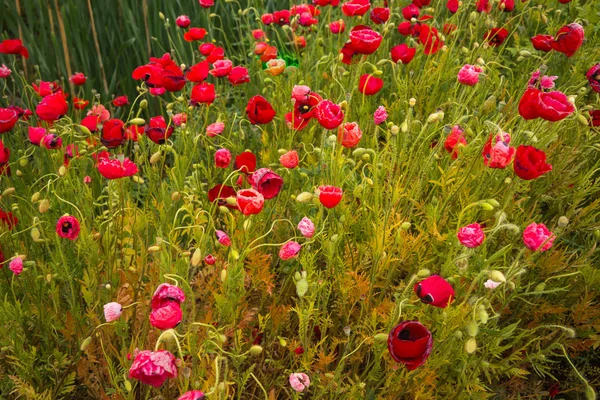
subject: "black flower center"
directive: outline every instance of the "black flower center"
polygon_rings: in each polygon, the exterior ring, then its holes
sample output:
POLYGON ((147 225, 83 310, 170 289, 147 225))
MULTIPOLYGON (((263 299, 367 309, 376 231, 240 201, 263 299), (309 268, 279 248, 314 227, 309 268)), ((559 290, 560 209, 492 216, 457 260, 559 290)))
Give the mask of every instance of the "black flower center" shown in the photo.
POLYGON ((403 340, 409 340, 410 336, 410 330, 406 328, 404 329, 398 333, 398 339, 403 340))
POLYGON ((62 225, 61 229, 62 233, 66 234, 71 230, 72 226, 73 225, 69 222, 64 222, 62 225))

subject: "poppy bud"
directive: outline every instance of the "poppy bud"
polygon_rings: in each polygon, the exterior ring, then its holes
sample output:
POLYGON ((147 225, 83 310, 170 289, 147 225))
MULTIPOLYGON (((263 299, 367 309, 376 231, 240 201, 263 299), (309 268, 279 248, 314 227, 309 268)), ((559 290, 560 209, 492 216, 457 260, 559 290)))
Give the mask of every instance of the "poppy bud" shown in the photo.
POLYGON ((558 226, 561 227, 566 227, 568 225, 569 221, 569 219, 565 216, 561 216, 558 221, 558 226))
POLYGON ((401 224, 401 229, 406 230, 410 229, 411 227, 411 223, 409 222, 405 222, 401 224))
POLYGON ((488 322, 489 316, 489 315, 486 310, 482 308, 482 309, 479 310, 478 317, 482 324, 486 324, 488 322))
POLYGON ((253 356, 257 356, 261 354, 263 350, 264 349, 260 346, 258 345, 254 345, 250 347, 249 353, 253 356))
POLYGON ((31 236, 34 241, 34 242, 38 242, 40 238, 40 232, 38 228, 34 227, 33 227, 31 231, 31 236))
POLYGON ((60 175, 61 177, 65 175, 67 171, 67 170, 66 166, 62 165, 58 170, 59 177, 60 175))
POLYGON ((477 343, 475 338, 469 338, 465 344, 465 351, 469 354, 471 354, 475 352, 477 348, 477 343))
POLYGON ((472 337, 478 336, 477 335, 479 331, 478 326, 478 325, 475 321, 471 321, 465 328, 468 334, 472 337))
POLYGON ((37 192, 33 194, 31 198, 31 202, 34 203, 38 201, 41 194, 38 192, 37 192))
POLYGON ((195 267, 197 267, 200 263, 202 259, 202 255, 200 249, 196 249, 193 254, 191 260, 191 265, 195 267))
POLYGON ((301 203, 307 203, 313 200, 313 194, 308 192, 302 192, 296 197, 296 201, 300 202, 301 203))
POLYGON ((388 341, 388 336, 390 335, 383 333, 379 333, 374 336, 374 340, 377 342, 382 343, 384 343, 388 341))
POLYGON ((432 272, 428 269, 422 269, 417 272, 417 277, 421 278, 425 278, 428 277, 431 273, 432 272))
POLYGON ((144 119, 142 118, 134 118, 127 123, 135 125, 139 126, 147 124, 146 123, 144 119))
POLYGON ((302 278, 296 282, 296 289, 298 297, 302 298, 307 292, 308 290, 308 283, 306 279, 302 278))
POLYGON ((492 270, 490 274, 490 278, 495 281, 504 283, 505 281, 506 283, 506 279, 503 273, 497 270, 492 270))
POLYGON ((490 211, 491 211, 495 208, 490 204, 487 202, 483 201, 479 203, 479 204, 483 210, 490 211))
POLYGON ((150 158, 150 164, 155 164, 161 160, 161 155, 162 155, 160 151, 156 151, 150 158))
POLYGON ((227 278, 227 276, 228 274, 226 269, 222 269, 220 275, 221 282, 225 282, 227 278))
POLYGON ((38 207, 38 209, 40 213, 44 213, 47 212, 50 206, 50 203, 48 199, 42 199, 38 207))
POLYGON ((90 344, 92 340, 92 338, 91 337, 88 337, 81 343, 80 347, 80 351, 85 351, 90 344))
POLYGON ((146 250, 150 253, 154 253, 160 251, 160 247, 155 245, 151 246, 146 250))

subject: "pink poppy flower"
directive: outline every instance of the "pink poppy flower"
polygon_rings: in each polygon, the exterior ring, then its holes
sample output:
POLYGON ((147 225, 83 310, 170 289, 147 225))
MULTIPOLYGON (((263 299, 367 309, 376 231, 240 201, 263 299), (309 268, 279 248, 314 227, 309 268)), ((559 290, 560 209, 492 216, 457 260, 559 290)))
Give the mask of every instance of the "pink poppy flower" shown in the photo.
POLYGON ((271 199, 277 196, 281 189, 283 185, 283 179, 279 175, 267 168, 261 168, 253 173, 250 177, 249 180, 253 188, 263 195, 265 199, 271 199))
POLYGON ((203 392, 198 390, 193 390, 187 392, 178 398, 178 400, 205 400, 205 396, 203 392))
POLYGON ((297 392, 302 392, 310 386, 310 380, 308 376, 304 373, 292 373, 289 377, 289 382, 292 388, 297 392))
POLYGON ((296 258, 301 249, 301 245, 294 241, 291 241, 286 243, 281 247, 279 254, 279 257, 283 260, 288 260, 292 258, 296 258))
POLYGON ((490 279, 489 279, 484 283, 484 287, 488 289, 492 290, 496 288, 501 285, 501 282, 497 282, 490 279))
POLYGON ((112 302, 104 305, 103 310, 104 308, 104 315, 106 322, 111 322, 116 320, 121 316, 123 309, 122 305, 116 302, 112 302))
POLYGON ((553 244, 555 237, 552 232, 548 230, 546 226, 542 224, 531 223, 530 225, 526 227, 524 231, 522 236, 524 244, 530 250, 543 252, 551 248, 553 244))
POLYGON ((259 214, 263 208, 264 204, 264 196, 256 190, 252 189, 243 189, 238 191, 236 197, 239 210, 246 216, 254 214, 259 214))
POLYGON ((22 273, 23 269, 23 262, 22 258, 18 257, 12 259, 9 264, 9 269, 17 276, 22 273))
POLYGON ((225 127, 225 124, 221 122, 218 122, 211 124, 207 127, 206 132, 208 137, 214 137, 222 133, 225 127))
POLYGON ((231 241, 229 237, 225 232, 220 230, 216 230, 215 234, 216 234, 218 242, 224 246, 228 247, 229 246, 231 245, 231 241))
POLYGON ((57 222, 56 227, 56 231, 59 236, 63 238, 68 238, 66 239, 74 240, 78 237, 80 230, 80 226, 79 222, 75 217, 71 216, 62 216, 57 222))
POLYGON ((465 246, 469 248, 475 248, 479 246, 484 242, 485 236, 483 231, 481 227, 478 223, 474 223, 459 229, 457 236, 460 242, 465 246))
POLYGON ((385 122, 388 117, 388 115, 384 106, 379 106, 375 112, 374 115, 374 122, 376 125, 380 125, 381 123, 385 122))
POLYGON ((172 301, 166 300, 161 303, 160 307, 153 309, 149 317, 151 325, 161 330, 165 330, 175 328, 181 322, 182 318, 182 311, 180 305, 177 301, 172 301))
POLYGON ((229 165, 231 161, 232 157, 230 151, 227 149, 223 148, 218 150, 217 150, 215 154, 215 166, 218 168, 227 168, 229 165))
POLYGON ((342 146, 346 148, 350 148, 355 147, 359 143, 362 138, 362 132, 360 128, 356 122, 342 124, 338 129, 338 141, 342 146))
POLYGON ((466 64, 460 70, 458 74, 458 79, 459 83, 470 86, 473 86, 477 84, 479 80, 479 76, 483 71, 481 67, 472 65, 466 64))
POLYGON ((143 383, 155 387, 159 387, 168 379, 177 377, 177 366, 173 354, 165 350, 153 351, 147 350, 143 350, 136 355, 133 363, 129 371, 129 378, 136 379, 143 383))
POLYGON ((300 222, 299 221, 298 228, 303 236, 307 238, 311 238, 314 234, 315 230, 315 227, 313 223, 309 218, 305 217, 304 216, 300 222))

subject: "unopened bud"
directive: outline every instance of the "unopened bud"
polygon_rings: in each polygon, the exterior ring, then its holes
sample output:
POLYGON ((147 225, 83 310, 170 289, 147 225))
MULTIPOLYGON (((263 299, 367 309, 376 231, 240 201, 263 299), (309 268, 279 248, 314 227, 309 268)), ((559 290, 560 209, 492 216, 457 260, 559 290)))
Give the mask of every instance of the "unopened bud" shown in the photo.
POLYGON ((156 151, 150 158, 150 164, 154 164, 160 161, 162 155, 160 151, 156 151))
POLYGON ((177 201, 181 199, 181 196, 179 192, 173 192, 171 196, 171 200, 173 201, 177 201))
POLYGON ((425 278, 428 277, 431 273, 432 272, 428 269, 422 269, 417 272, 417 277, 421 278, 425 278))
POLYGON ((148 101, 146 99, 142 99, 144 100, 141 100, 139 105, 140 109, 146 109, 148 105, 148 101))
POLYGON ((201 249, 196 249, 193 254, 191 260, 191 265, 195 267, 196 267, 201 264, 202 258, 201 249))
POLYGON ((48 199, 45 199, 41 200, 38 207, 38 211, 41 213, 43 213, 47 212, 50 206, 50 203, 48 199))
POLYGON ((471 354, 475 352, 477 348, 477 343, 475 338, 471 338, 467 340, 465 344, 465 351, 469 354, 471 354))
POLYGON ((558 226, 561 227, 566 227, 568 225, 569 221, 569 219, 565 216, 561 216, 558 221, 558 226))
POLYGON ((416 105, 417 100, 414 98, 410 98, 409 100, 409 104, 412 108, 413 107, 416 105))
POLYGON ((40 197, 41 194, 38 192, 37 192, 33 194, 31 198, 31 202, 34 203, 38 201, 40 197))
POLYGON ((16 191, 14 187, 8 187, 10 188, 6 188, 2 193, 2 197, 7 196, 13 195, 12 194, 16 191))
POLYGON ((92 338, 90 337, 86 337, 88 338, 84 339, 80 346, 80 350, 83 352, 85 351, 90 344, 92 340, 92 338))
POLYGON ((401 224, 401 229, 406 230, 410 229, 411 227, 411 223, 409 222, 405 222, 401 224))
POLYGON ((146 250, 150 253, 154 253, 160 251, 160 246, 154 245, 152 246, 151 246, 146 250))
POLYGON ((228 274, 226 269, 222 269, 220 275, 221 282, 225 282, 227 278, 228 274))
POLYGON ((471 321, 466 327, 466 330, 468 334, 472 337, 478 336, 477 335, 479 331, 478 326, 478 325, 475 321, 471 321))
POLYGON ((128 124, 136 125, 138 126, 145 125, 145 120, 141 118, 134 118, 128 122, 130 123, 128 124))
POLYGON ((506 282, 506 279, 504 275, 501 271, 496 270, 492 270, 490 274, 490 279, 494 280, 494 281, 503 283, 506 282))
POLYGON ((263 350, 264 349, 260 346, 258 345, 254 345, 250 347, 249 353, 253 356, 257 356, 261 354, 263 350))
POLYGON ((66 174, 67 170, 66 166, 64 165, 62 165, 58 170, 58 175, 62 177, 63 176, 66 174))
POLYGON ((387 343, 389 336, 388 334, 384 333, 379 333, 374 336, 375 341, 381 343, 387 343))
POLYGON ((312 193, 306 192, 302 192, 296 197, 296 201, 297 201, 301 203, 306 203, 310 202, 313 198, 314 195, 312 193))

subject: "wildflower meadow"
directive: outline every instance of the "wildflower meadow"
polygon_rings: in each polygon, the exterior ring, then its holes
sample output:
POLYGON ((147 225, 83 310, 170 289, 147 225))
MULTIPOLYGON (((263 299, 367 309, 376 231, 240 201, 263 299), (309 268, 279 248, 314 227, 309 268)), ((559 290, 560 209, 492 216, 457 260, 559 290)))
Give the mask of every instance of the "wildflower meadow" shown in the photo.
POLYGON ((0 21, 0 399, 220 400, 281 399, 596 399, 600 384, 600 2, 577 0, 3 0, 0 21))

